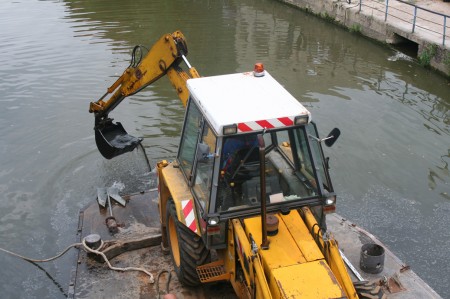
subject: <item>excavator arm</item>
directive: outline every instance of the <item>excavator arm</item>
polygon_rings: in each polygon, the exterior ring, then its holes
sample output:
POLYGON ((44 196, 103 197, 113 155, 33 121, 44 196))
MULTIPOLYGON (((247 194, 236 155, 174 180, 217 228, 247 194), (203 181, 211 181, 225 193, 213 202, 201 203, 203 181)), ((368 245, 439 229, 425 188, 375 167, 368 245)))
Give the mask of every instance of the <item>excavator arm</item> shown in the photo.
POLYGON ((89 112, 94 113, 95 117, 95 133, 97 146, 100 152, 105 158, 110 159, 126 152, 131 151, 139 144, 141 140, 127 134, 123 127, 120 123, 114 123, 108 116, 125 98, 138 92, 167 74, 179 97, 185 107, 189 96, 186 85, 186 81, 190 78, 197 78, 199 75, 194 67, 190 65, 185 56, 187 55, 187 45, 183 34, 179 31, 176 31, 171 34, 165 34, 157 41, 146 55, 141 59, 136 59, 136 56, 141 47, 137 46, 134 48, 130 65, 126 69, 120 77, 108 88, 106 93, 98 100, 90 103, 89 112), (183 60, 189 68, 189 74, 181 69, 180 64, 183 60))

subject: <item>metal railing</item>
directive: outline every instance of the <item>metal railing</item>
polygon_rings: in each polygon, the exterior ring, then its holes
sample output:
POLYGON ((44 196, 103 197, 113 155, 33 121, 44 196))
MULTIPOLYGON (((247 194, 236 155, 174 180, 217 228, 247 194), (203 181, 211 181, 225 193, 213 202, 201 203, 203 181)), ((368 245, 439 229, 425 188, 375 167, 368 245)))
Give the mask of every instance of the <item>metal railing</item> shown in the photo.
POLYGON ((412 25, 411 33, 415 33, 417 28, 431 33, 438 36, 442 36, 442 45, 445 46, 446 38, 450 38, 447 34, 447 20, 450 16, 442 13, 423 8, 405 1, 399 0, 386 0, 382 1, 368 0, 359 0, 359 11, 361 12, 363 9, 368 8, 384 14, 385 23, 387 21, 388 17, 398 19, 412 25))

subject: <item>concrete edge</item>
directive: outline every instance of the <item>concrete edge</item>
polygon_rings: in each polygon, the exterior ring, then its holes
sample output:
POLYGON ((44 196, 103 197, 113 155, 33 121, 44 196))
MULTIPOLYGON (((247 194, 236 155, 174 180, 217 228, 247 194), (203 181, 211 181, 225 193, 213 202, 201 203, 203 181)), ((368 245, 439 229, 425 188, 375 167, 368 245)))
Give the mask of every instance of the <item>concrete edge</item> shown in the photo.
POLYGON ((419 64, 430 68, 444 76, 450 79, 450 49, 429 39, 424 36, 409 32, 409 30, 400 24, 396 25, 389 22, 385 22, 383 18, 378 18, 372 15, 368 15, 363 12, 359 12, 359 6, 340 1, 320 0, 276 0, 278 1, 312 14, 352 31, 387 45, 395 44, 401 42, 404 38, 419 45, 417 55, 419 64))

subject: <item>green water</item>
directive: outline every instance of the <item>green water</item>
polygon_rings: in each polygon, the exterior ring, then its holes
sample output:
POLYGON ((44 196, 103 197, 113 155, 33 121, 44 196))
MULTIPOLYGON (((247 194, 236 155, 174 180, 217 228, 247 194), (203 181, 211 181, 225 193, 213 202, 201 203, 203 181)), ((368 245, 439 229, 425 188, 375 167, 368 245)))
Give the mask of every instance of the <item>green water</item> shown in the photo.
MULTIPOLYGON (((340 140, 328 151, 335 188, 338 193, 338 212, 377 236, 440 294, 449 293, 450 201, 450 177, 448 165, 450 160, 450 86, 447 80, 421 67, 413 60, 402 54, 275 1, 196 1, 192 0, 178 1, 87 1, 6 1, 0 5, 0 189, 0 247, 36 258, 53 256, 75 240, 79 209, 94 199, 97 187, 110 185, 115 181, 124 182, 127 193, 151 186, 141 150, 107 162, 99 155, 94 142, 93 117, 88 111, 89 102, 97 100, 128 65, 132 47, 138 43, 148 47, 164 33, 182 30, 187 38, 190 62, 204 76, 247 71, 258 61, 311 111, 323 136, 336 126, 343 131, 340 140)), ((160 159, 170 159, 176 156, 184 110, 167 79, 163 78, 142 92, 123 102, 112 115, 133 135, 141 137, 152 166, 160 159)), ((43 267, 46 272, 30 264, 0 253, 1 298, 63 298, 68 289, 73 253, 43 267)))

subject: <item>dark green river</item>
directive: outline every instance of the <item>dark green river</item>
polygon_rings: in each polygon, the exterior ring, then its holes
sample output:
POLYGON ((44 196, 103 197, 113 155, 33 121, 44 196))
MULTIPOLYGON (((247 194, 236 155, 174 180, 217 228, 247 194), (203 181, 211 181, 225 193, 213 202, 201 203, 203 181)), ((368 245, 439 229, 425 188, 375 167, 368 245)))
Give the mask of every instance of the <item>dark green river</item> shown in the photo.
MULTIPOLYGON (((110 161, 104 160, 98 152, 94 140, 93 115, 88 113, 89 102, 97 100, 129 64, 131 50, 137 43, 149 47, 162 35, 179 29, 186 35, 189 49, 188 59, 203 77, 251 70, 255 62, 263 62, 267 70, 311 111, 322 135, 337 127, 343 132, 339 141, 325 153, 330 157, 333 180, 338 196, 338 213, 371 232, 380 239, 440 294, 445 298, 450 292, 450 111, 450 86, 448 80, 420 66, 414 59, 274 0, 192 0, 118 1, 82 0, 72 1, 2 0, 0 8, 0 247, 34 258, 46 258, 57 254, 75 241, 79 210, 96 198, 96 187, 110 186, 114 181, 125 184, 125 192, 133 192, 152 187, 142 151, 133 152, 110 161)), ((152 167, 161 159, 172 159, 176 155, 184 110, 166 77, 125 101, 111 115, 133 135, 141 137, 152 167)), ((67 293, 75 250, 57 260, 39 267, 0 252, 0 298, 64 298, 67 293)))

